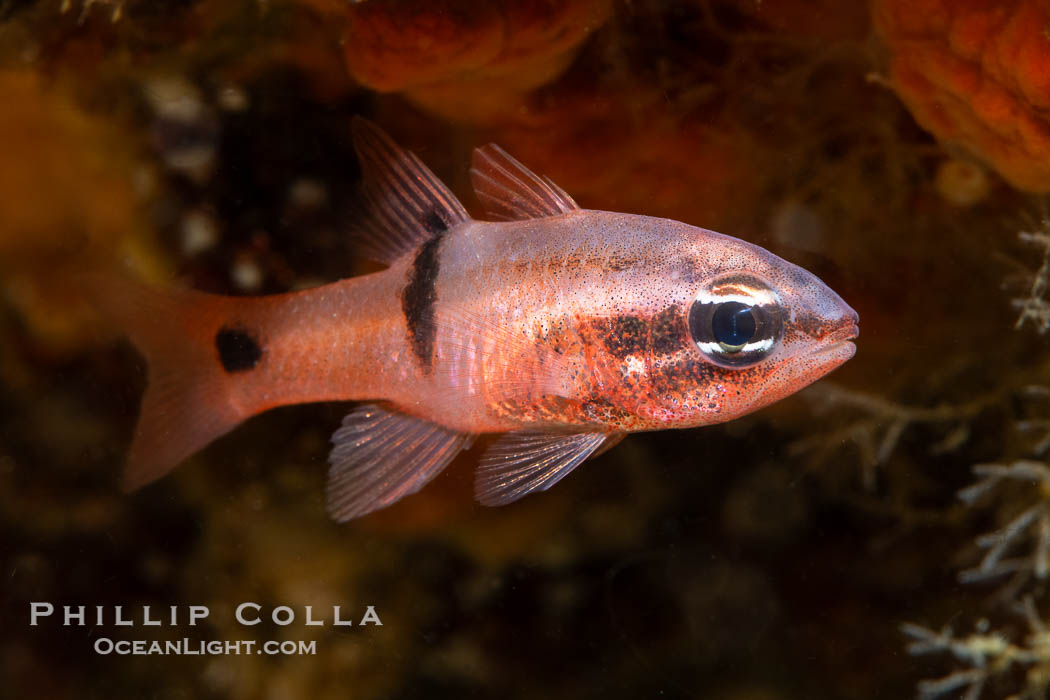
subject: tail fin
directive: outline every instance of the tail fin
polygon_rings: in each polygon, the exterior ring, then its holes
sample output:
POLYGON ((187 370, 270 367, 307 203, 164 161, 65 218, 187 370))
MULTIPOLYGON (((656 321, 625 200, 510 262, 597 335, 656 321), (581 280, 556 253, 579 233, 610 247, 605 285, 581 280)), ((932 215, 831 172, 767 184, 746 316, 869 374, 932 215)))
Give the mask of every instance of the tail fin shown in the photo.
POLYGON ((129 451, 122 485, 125 491, 131 491, 162 477, 181 462, 234 427, 248 416, 232 402, 231 380, 216 355, 215 329, 221 327, 230 302, 229 298, 181 289, 163 289, 144 285, 116 275, 96 275, 85 281, 84 288, 101 313, 121 328, 144 355, 148 364, 148 378, 135 435, 129 451))

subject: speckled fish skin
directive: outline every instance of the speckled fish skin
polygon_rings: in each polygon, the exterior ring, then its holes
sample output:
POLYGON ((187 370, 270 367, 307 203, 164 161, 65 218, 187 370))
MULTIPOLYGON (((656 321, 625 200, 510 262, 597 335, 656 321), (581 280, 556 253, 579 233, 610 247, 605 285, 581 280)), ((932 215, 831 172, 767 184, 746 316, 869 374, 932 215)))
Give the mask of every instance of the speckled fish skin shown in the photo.
POLYGON ((264 357, 233 393, 237 403, 253 413, 280 405, 321 401, 383 399, 407 412, 468 433, 502 432, 523 428, 599 427, 610 432, 692 427, 731 420, 791 394, 839 366, 853 355, 856 314, 813 274, 747 242, 671 220, 583 209, 549 219, 496 223, 469 221, 445 233, 438 246, 439 272, 435 286, 435 337, 431 354, 422 358, 413 351, 401 297, 413 274, 416 252, 409 253, 385 271, 287 295, 231 301, 241 325, 258 330, 264 357), (787 316, 782 343, 766 361, 743 369, 721 367, 703 356, 688 333, 688 309, 700 290, 741 275, 774 289, 787 316))
POLYGON ((816 277, 762 249, 730 237, 670 220, 582 209, 556 218, 495 224, 472 222, 450 233, 441 247, 442 265, 437 287, 437 314, 451 306, 448 323, 438 324, 433 377, 417 375, 410 381, 432 386, 433 395, 416 394, 420 407, 459 429, 487 432, 533 427, 597 426, 606 431, 634 431, 697 426, 730 420, 795 392, 853 357, 856 313, 816 277), (703 356, 690 336, 687 314, 699 291, 736 279, 765 285, 776 293, 786 316, 780 346, 764 361, 747 368, 723 368, 703 356), (510 347, 474 328, 460 329, 456 321, 463 311, 524 338, 510 347), (493 355, 472 356, 463 349, 468 341, 492 343, 493 355), (450 414, 443 398, 451 393, 459 397, 457 415, 450 414))
POLYGON ((550 181, 537 177, 493 145, 475 152, 475 187, 492 214, 520 220, 476 221, 413 155, 399 149, 377 128, 361 121, 355 133, 374 212, 363 223, 386 270, 304 291, 259 298, 230 298, 185 291, 157 298, 150 316, 170 319, 161 325, 125 311, 131 334, 150 360, 151 377, 126 476, 132 487, 148 482, 247 417, 279 405, 334 400, 372 401, 351 412, 333 438, 328 508, 341 521, 375 510, 421 488, 479 433, 509 433, 481 459, 476 491, 483 504, 503 504, 550 486, 599 449, 630 432, 699 426, 727 421, 786 397, 853 357, 858 315, 813 274, 745 241, 672 220, 582 209, 550 181), (730 347, 712 336, 715 315, 728 303, 750 315, 748 342, 730 347))
POLYGON ((501 432, 527 427, 599 426, 609 431, 634 431, 697 426, 731 420, 795 392, 851 358, 856 347, 849 340, 856 314, 816 277, 762 249, 730 237, 669 220, 599 211, 582 210, 551 219, 498 223, 470 221, 446 233, 439 246, 440 270, 435 287, 435 338, 431 356, 421 358, 412 349, 401 297, 413 273, 414 252, 382 272, 296 293, 232 302, 241 325, 260 330, 258 341, 266 351, 258 366, 236 386, 235 401, 252 413, 285 404, 354 399, 384 399, 410 413, 465 432, 501 432), (781 345, 764 363, 744 369, 720 367, 701 355, 689 335, 688 308, 701 289, 742 274, 775 289, 788 316, 781 345))

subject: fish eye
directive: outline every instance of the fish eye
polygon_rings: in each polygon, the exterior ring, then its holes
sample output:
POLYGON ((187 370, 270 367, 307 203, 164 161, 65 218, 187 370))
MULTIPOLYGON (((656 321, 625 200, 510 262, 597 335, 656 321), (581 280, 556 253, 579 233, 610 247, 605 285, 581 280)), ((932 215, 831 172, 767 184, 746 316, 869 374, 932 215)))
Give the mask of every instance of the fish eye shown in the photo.
POLYGON ((752 307, 740 302, 731 301, 718 304, 712 315, 712 330, 714 338, 719 342, 721 349, 727 353, 739 352, 753 337, 757 328, 757 324, 752 307))
POLYGON ((716 285, 698 295, 689 312, 689 327, 692 338, 701 352, 717 364, 729 367, 750 366, 764 359, 774 350, 782 335, 782 317, 778 298, 770 289, 757 283, 744 284, 740 280, 716 285))

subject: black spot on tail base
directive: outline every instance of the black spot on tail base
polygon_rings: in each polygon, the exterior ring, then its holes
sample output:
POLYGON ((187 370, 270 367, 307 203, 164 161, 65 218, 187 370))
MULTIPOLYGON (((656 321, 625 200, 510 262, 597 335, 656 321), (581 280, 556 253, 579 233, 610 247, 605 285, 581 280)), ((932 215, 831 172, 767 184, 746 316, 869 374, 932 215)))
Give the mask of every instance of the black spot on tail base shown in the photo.
POLYGON ((439 250, 442 238, 440 231, 435 236, 421 246, 415 257, 409 281, 402 293, 402 308, 405 316, 411 346, 425 374, 429 374, 432 369, 432 359, 437 329, 434 320, 436 297, 436 283, 440 267, 439 250))
POLYGON ((233 326, 223 326, 217 333, 215 337, 215 346, 224 370, 229 373, 251 370, 257 365, 262 355, 262 349, 259 343, 251 332, 241 327, 233 326))

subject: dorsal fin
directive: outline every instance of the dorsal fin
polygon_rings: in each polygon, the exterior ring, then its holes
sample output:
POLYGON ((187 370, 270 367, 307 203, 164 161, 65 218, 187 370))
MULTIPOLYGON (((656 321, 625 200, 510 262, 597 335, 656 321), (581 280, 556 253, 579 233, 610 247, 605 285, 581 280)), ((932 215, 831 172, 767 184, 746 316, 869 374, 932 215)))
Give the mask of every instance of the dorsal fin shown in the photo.
POLYGON ((450 228, 469 219, 469 215, 455 196, 414 154, 401 148, 377 126, 360 117, 355 117, 352 124, 354 144, 361 165, 363 178, 363 206, 359 207, 361 216, 354 223, 371 258, 388 264, 450 228))
POLYGON ((470 174, 475 193, 489 215, 496 220, 519 220, 555 216, 580 209, 575 201, 563 190, 548 178, 536 175, 497 145, 490 144, 474 150, 470 174))

